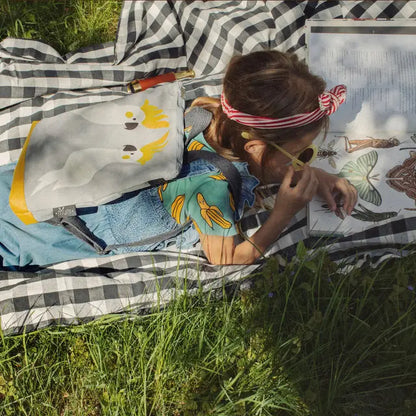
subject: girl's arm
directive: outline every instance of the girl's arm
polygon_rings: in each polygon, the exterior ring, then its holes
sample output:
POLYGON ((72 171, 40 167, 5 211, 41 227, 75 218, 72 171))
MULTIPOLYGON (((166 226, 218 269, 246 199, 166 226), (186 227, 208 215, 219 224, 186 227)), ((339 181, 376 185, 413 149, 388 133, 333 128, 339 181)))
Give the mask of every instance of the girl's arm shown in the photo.
POLYGON ((262 256, 265 251, 278 237, 289 222, 291 218, 284 218, 284 216, 279 217, 271 214, 267 220, 254 235, 247 240, 235 246, 234 237, 227 237, 208 235, 201 235, 201 243, 205 254, 211 264, 251 264, 260 257, 262 256))
POLYGON ((295 186, 291 187, 294 171, 290 166, 282 182, 274 206, 267 220, 254 235, 247 240, 237 245, 234 242, 234 237, 230 237, 214 236, 201 234, 201 243, 204 251, 211 264, 251 264, 262 255, 271 244, 276 240, 295 214, 309 202, 318 190, 318 181, 314 172, 310 167, 305 167, 299 180, 295 186))

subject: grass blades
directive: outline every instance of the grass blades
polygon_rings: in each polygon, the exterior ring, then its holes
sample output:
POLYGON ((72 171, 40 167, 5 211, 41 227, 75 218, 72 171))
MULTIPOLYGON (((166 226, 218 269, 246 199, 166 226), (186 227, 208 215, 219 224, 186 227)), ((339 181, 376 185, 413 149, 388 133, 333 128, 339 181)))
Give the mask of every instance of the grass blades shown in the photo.
POLYGON ((214 294, 183 295, 162 311, 154 310, 149 316, 111 316, 81 326, 47 329, 16 337, 3 337, 0 358, 0 414, 9 415, 205 415, 385 415, 410 416, 416 413, 416 296, 413 289, 415 258, 387 263, 376 271, 366 269, 346 275, 338 274, 323 252, 312 259, 308 255, 289 264, 285 271, 279 273, 276 262, 271 258, 262 272, 254 280, 254 287, 249 291, 234 293, 224 290, 222 298, 214 294))
POLYGON ((115 40, 119 16, 122 5, 122 0, 35 0, 31 1, 13 0, 0 0, 0 39, 7 37, 14 37, 41 40, 49 44, 62 54, 90 45, 115 40))
POLYGON ((293 339, 284 353, 285 365, 290 379, 303 393, 304 399, 316 415, 410 415, 416 413, 416 403, 413 399, 416 385, 416 348, 413 344, 416 339, 415 312, 416 300, 412 282, 415 259, 409 258, 400 262, 393 261, 376 270, 358 270, 348 275, 331 274, 331 263, 327 264, 323 253, 320 260, 316 259, 312 264, 307 260, 301 261, 301 269, 292 270, 291 293, 288 303, 284 297, 288 291, 279 291, 278 286, 269 288, 277 299, 270 310, 258 309, 263 321, 269 316, 278 316, 280 310, 285 310, 285 318, 276 323, 270 322, 270 348, 276 345, 275 334, 281 334, 282 338, 293 339))

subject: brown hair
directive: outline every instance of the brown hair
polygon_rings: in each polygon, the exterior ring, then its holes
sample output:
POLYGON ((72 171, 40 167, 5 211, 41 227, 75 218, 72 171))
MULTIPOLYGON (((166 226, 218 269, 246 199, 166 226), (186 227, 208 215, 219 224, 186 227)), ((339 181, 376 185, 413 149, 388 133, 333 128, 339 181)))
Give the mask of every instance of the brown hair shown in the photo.
MULTIPOLYGON (((231 106, 241 111, 249 114, 273 118, 280 118, 313 111, 318 107, 318 96, 325 90, 325 83, 322 78, 311 73, 306 65, 298 59, 296 55, 272 50, 264 50, 232 58, 227 69, 223 82, 224 93, 231 106)), ((280 129, 259 129, 246 126, 231 120, 223 113, 219 99, 204 97, 199 97, 191 104, 210 110, 213 114, 213 120, 205 132, 205 137, 218 153, 232 160, 241 160, 248 161, 249 156, 243 148, 247 140, 241 137, 241 132, 248 132, 251 138, 281 144, 302 138, 306 134, 314 132, 318 133, 322 129, 327 129, 328 123, 328 116, 301 127, 280 129)), ((263 154, 262 164, 263 172, 276 150, 272 145, 267 144, 268 148, 263 154)))

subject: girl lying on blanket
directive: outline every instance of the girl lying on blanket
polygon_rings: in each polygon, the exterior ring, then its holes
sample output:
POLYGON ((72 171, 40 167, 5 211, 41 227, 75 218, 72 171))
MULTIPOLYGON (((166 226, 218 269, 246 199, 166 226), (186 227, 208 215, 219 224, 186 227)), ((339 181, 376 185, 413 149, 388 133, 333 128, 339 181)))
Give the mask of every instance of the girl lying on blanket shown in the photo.
MULTIPOLYGON (((345 86, 338 86, 327 92, 323 80, 309 72, 308 68, 293 55, 274 51, 262 51, 232 58, 224 78, 221 99, 202 97, 195 100, 192 106, 202 108, 212 113, 212 119, 207 128, 189 142, 188 149, 203 149, 220 154, 233 162, 242 177, 240 201, 234 201, 222 172, 206 161, 198 160, 185 164, 178 178, 161 186, 143 190, 125 196, 117 201, 91 209, 81 209, 80 216, 91 231, 108 245, 123 244, 165 233, 178 227, 191 219, 192 224, 177 236, 163 241, 137 246, 123 246, 108 253, 115 254, 136 251, 162 250, 172 243, 183 249, 190 248, 199 241, 209 261, 214 264, 252 264, 276 240, 295 214, 317 193, 324 198, 332 211, 337 212, 337 201, 342 201, 345 212, 350 214, 357 200, 356 190, 346 180, 307 165, 313 154, 312 142, 321 133, 326 131, 329 117, 345 99, 345 86), (236 225, 242 216, 245 205, 253 206, 255 198, 254 190, 260 184, 281 183, 280 188, 268 219, 250 239, 237 243, 235 238, 238 233, 236 225)), ((98 256, 92 248, 62 228, 45 223, 25 225, 10 210, 8 199, 15 163, 0 167, 0 256, 3 268, 13 269, 33 265, 42 266, 62 261, 98 256)))

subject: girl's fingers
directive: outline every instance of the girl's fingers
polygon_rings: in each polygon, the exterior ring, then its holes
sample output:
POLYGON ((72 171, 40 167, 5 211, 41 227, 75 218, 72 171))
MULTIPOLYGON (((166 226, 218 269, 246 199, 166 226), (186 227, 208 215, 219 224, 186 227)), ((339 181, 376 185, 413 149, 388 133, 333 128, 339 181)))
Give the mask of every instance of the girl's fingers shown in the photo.
POLYGON ((331 191, 327 188, 325 188, 322 192, 322 196, 327 204, 330 210, 332 211, 336 211, 337 207, 337 204, 335 200, 334 196, 331 191))
MULTIPOLYGON (((342 206, 345 211, 348 215, 351 215, 353 209, 356 204, 357 200, 357 191, 347 180, 343 180, 336 184, 336 190, 338 194, 337 200, 342 202, 342 206)), ((328 198, 327 190, 324 190, 322 193, 328 203, 329 207, 332 205, 328 202, 333 200, 332 193, 330 199, 328 198)))
POLYGON ((306 180, 304 181, 306 182, 302 183, 302 187, 298 190, 303 193, 304 198, 308 199, 309 201, 315 195, 318 189, 319 183, 319 182, 316 176, 313 171, 309 166, 308 168, 304 169, 302 178, 300 178, 306 180))
POLYGON ((297 183, 296 188, 301 192, 303 192, 308 186, 310 184, 312 172, 311 168, 307 165, 306 164, 304 168, 302 171, 301 176, 298 182, 297 183))
POLYGON ((351 185, 349 185, 349 198, 345 208, 349 215, 351 215, 351 213, 355 205, 356 205, 358 196, 357 193, 356 189, 351 185))
POLYGON ((342 188, 340 190, 343 196, 344 201, 343 206, 344 209, 348 215, 351 215, 353 209, 357 201, 357 192, 355 188, 347 181, 346 180, 343 184, 342 188))
POLYGON ((283 188, 289 188, 292 182, 293 177, 294 173, 294 170, 292 166, 289 166, 289 167, 282 181, 281 186, 283 188))

